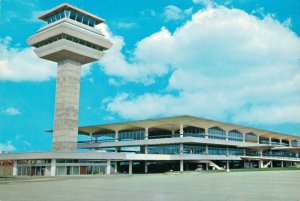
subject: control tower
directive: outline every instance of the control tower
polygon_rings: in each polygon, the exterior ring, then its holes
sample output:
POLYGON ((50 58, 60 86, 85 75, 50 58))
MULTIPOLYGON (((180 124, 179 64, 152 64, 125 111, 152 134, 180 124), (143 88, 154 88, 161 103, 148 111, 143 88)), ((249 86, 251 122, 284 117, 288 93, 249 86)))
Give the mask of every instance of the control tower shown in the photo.
POLYGON ((49 23, 40 29, 36 34, 30 37, 27 41, 29 45, 35 47, 34 51, 39 58, 57 62, 57 70, 56 91, 55 106, 54 125, 52 150, 56 152, 74 152, 77 148, 78 122, 79 97, 80 89, 80 79, 81 65, 99 60, 103 55, 105 50, 109 49, 113 45, 110 41, 104 37, 100 30, 95 29, 96 25, 104 22, 103 19, 85 11, 65 3, 64 3, 40 15, 38 18, 49 23))

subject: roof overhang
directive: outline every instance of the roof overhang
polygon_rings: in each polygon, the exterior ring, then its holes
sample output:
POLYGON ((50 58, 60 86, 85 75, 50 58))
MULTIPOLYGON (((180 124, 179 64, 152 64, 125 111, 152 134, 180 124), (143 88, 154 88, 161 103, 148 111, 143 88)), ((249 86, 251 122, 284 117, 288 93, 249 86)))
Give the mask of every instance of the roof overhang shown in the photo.
POLYGON ((68 9, 72 10, 78 13, 94 19, 96 22, 96 24, 99 24, 104 22, 104 19, 99 17, 95 15, 85 11, 81 9, 66 3, 64 3, 62 4, 57 6, 52 9, 49 10, 45 12, 38 16, 38 18, 44 21, 47 21, 47 18, 52 15, 63 10, 68 9))

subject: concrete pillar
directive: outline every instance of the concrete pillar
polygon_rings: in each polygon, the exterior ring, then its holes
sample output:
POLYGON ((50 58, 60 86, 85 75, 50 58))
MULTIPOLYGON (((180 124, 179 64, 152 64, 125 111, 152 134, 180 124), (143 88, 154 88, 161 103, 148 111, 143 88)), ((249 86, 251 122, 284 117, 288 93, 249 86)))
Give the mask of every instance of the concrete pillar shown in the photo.
POLYGON ((279 139, 279 142, 281 146, 282 144, 282 139, 279 139))
POLYGON ((119 140, 119 135, 118 130, 115 130, 115 142, 118 142, 119 140))
POLYGON ((184 150, 182 142, 180 145, 180 154, 183 154, 184 150))
POLYGON ((273 138, 269 137, 269 145, 273 144, 272 143, 272 139, 273 138))
POLYGON ((148 154, 148 145, 145 145, 145 154, 148 154))
POLYGON ((259 160, 258 163, 259 168, 263 168, 263 160, 259 160))
POLYGON ((56 85, 55 109, 54 120, 53 139, 52 150, 56 152, 72 152, 76 151, 77 147, 78 123, 79 96, 80 88, 80 80, 81 64, 78 62, 71 59, 65 59, 58 62, 56 85))
POLYGON ((273 168, 273 161, 270 161, 270 167, 273 168))
POLYGON ((115 151, 117 154, 118 151, 118 147, 115 147, 115 151))
POLYGON ((257 135, 256 143, 259 144, 259 136, 257 135))
POLYGON ((111 172, 111 160, 107 160, 106 170, 106 174, 109 175, 111 172))
POLYGON ((243 142, 245 142, 245 133, 241 134, 243 135, 243 142))
POLYGON ((284 166, 283 161, 281 161, 281 166, 283 169, 284 166))
POLYGON ((118 163, 119 162, 115 161, 115 167, 114 165, 115 173, 118 173, 118 163))
POLYGON ((209 163, 206 163, 206 170, 209 170, 209 163))
POLYGON ((17 169, 18 171, 17 166, 17 160, 15 160, 13 164, 13 176, 17 176, 18 173, 17 169))
POLYGON ((289 140, 289 147, 293 146, 292 145, 292 140, 289 140))
POLYGON ((226 171, 229 171, 229 160, 227 160, 226 163, 226 171))
POLYGON ((148 137, 149 133, 148 128, 145 128, 145 135, 144 139, 147 140, 148 140, 148 137))
POLYGON ((132 161, 129 161, 129 173, 131 176, 132 172, 132 170, 133 166, 132 168, 133 164, 132 161))
POLYGON ((208 145, 206 145, 205 148, 205 153, 208 154, 208 145))
POLYGON ((225 131, 226 135, 225 138, 227 142, 228 140, 228 131, 225 131))
POLYGON ((262 157, 262 151, 259 151, 259 156, 262 157))
POLYGON ((145 170, 145 173, 148 173, 148 165, 146 160, 144 165, 146 166, 144 166, 145 170))
POLYGON ((175 131, 172 131, 172 138, 176 137, 175 136, 175 131))
POLYGON ((180 170, 181 172, 184 171, 184 164, 183 160, 180 160, 180 170))
POLYGON ((89 143, 92 144, 92 134, 94 133, 89 133, 89 143))
POLYGON ((180 137, 183 137, 184 132, 183 128, 183 124, 180 124, 180 129, 179 134, 180 132, 180 137))
POLYGON ((56 174, 56 159, 52 159, 51 162, 50 172, 50 176, 55 176, 56 174))

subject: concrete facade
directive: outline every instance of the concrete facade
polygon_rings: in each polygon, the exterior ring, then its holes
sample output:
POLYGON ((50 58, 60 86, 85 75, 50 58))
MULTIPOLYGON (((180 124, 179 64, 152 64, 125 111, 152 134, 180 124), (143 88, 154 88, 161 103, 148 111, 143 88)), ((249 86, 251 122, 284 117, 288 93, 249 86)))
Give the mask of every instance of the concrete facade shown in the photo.
POLYGON ((53 139, 53 143, 52 147, 53 151, 76 151, 77 147, 78 121, 79 98, 80 88, 80 80, 81 64, 78 62, 70 59, 66 59, 59 62, 58 63, 57 77, 56 86, 56 98, 55 107, 54 124, 53 139))

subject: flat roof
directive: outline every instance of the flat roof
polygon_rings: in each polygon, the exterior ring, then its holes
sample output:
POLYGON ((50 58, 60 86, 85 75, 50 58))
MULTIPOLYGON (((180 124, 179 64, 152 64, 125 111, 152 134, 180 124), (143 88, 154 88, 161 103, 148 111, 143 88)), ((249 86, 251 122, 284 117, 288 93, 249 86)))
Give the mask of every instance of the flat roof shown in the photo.
POLYGON ((124 122, 119 123, 105 124, 96 125, 79 127, 78 131, 80 134, 89 135, 89 133, 98 134, 110 132, 126 130, 138 130, 147 128, 152 129, 159 129, 171 131, 175 131, 180 129, 180 124, 182 124, 186 127, 187 126, 191 126, 201 128, 205 128, 218 127, 226 131, 237 130, 242 133, 253 133, 258 136, 271 137, 280 139, 291 140, 300 140, 300 136, 298 136, 260 129, 228 123, 221 122, 202 118, 186 115, 181 116, 169 117, 144 120, 124 122))
POLYGON ((67 3, 63 3, 63 4, 57 6, 52 9, 49 10, 45 12, 38 16, 39 19, 46 21, 49 16, 51 16, 56 13, 66 9, 69 9, 86 16, 91 18, 95 20, 97 25, 98 24, 102 23, 105 20, 95 15, 85 11, 81 9, 71 5, 67 3))

